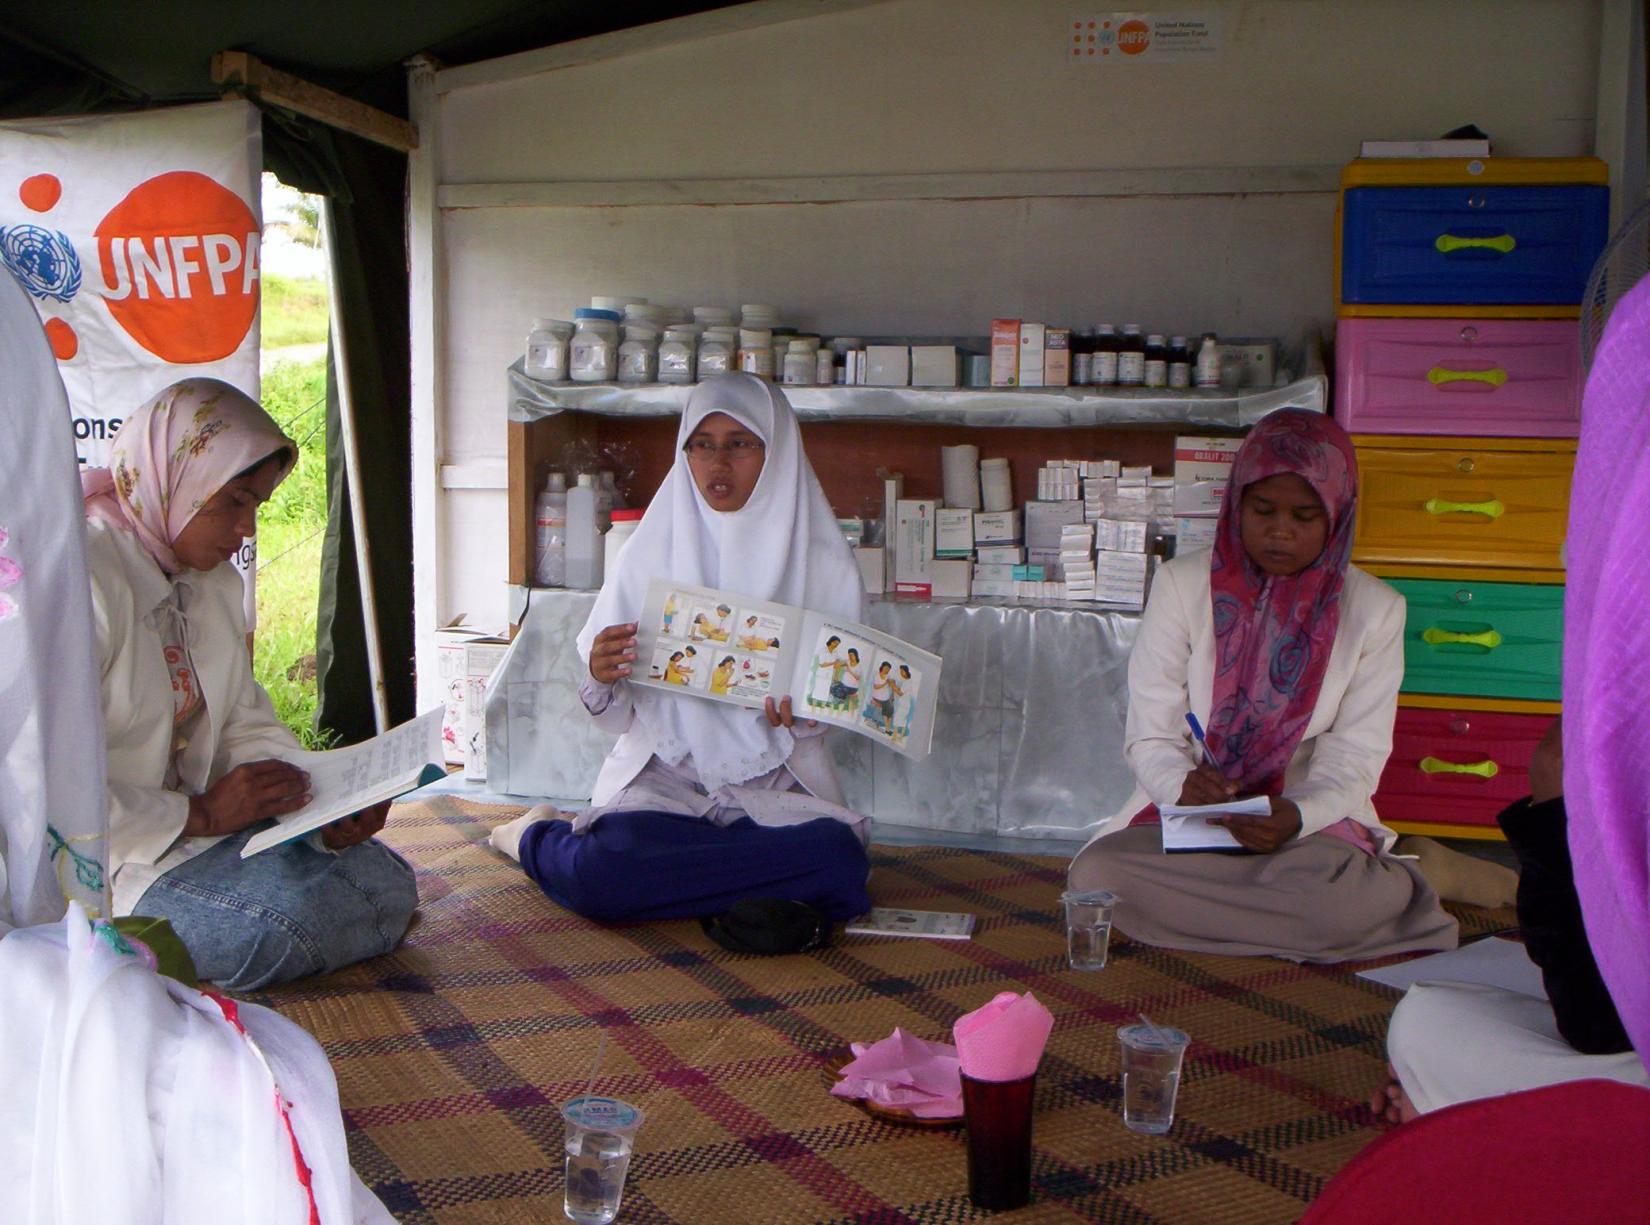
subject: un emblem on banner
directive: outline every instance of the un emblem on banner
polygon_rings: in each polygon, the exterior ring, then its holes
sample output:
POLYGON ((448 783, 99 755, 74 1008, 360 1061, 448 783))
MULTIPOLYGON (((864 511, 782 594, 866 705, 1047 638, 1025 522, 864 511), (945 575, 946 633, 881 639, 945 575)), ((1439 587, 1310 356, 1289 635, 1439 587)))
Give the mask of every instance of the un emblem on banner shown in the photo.
POLYGON ((70 239, 63 233, 26 223, 0 228, 0 260, 35 298, 51 298, 66 303, 72 300, 79 291, 82 283, 82 266, 70 239))

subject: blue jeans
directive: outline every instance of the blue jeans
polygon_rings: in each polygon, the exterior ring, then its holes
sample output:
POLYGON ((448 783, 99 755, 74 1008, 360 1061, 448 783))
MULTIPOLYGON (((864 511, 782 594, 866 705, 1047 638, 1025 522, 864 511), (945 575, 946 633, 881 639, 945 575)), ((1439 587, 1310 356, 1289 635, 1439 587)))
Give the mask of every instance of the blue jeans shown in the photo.
POLYGON ((237 991, 249 991, 338 968, 388 952, 399 943, 418 904, 414 872, 400 855, 373 839, 334 855, 317 849, 304 838, 242 860, 239 853, 248 839, 269 823, 262 823, 223 840, 158 878, 142 895, 133 914, 167 919, 190 952, 200 979, 237 991))

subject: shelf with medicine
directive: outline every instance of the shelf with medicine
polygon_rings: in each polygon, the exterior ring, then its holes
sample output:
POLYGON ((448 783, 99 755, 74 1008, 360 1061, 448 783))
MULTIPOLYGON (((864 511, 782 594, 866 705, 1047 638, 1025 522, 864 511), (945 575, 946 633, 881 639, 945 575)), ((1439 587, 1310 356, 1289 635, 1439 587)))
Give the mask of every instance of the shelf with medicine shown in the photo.
MULTIPOLYGON (((1287 386, 1244 392, 1142 391, 1090 388, 1006 389, 932 389, 852 386, 786 388, 786 394, 797 411, 810 459, 834 508, 842 518, 883 518, 884 485, 878 469, 904 475, 904 498, 942 497, 941 447, 974 444, 984 456, 1008 459, 1015 498, 1025 501, 1037 490, 1039 468, 1053 459, 1107 458, 1166 474, 1173 470, 1176 435, 1188 433, 1236 435, 1275 407, 1296 406, 1328 411, 1328 379, 1317 370, 1287 386)), ((525 377, 518 365, 510 370, 510 419, 507 426, 509 509, 508 582, 518 588, 533 586, 535 497, 548 472, 586 465, 614 469, 625 506, 645 507, 673 462, 676 422, 693 388, 660 384, 546 384, 525 377)))
POLYGON ((1356 160, 1345 169, 1337 241, 1336 415, 1354 436, 1364 486, 1352 560, 1396 587, 1406 600, 1405 666, 1392 752, 1374 800, 1384 822, 1401 832, 1499 840, 1496 813, 1528 792, 1528 759, 1559 706, 1563 627, 1563 556, 1583 378, 1577 317, 1582 288, 1604 241, 1608 169, 1595 158, 1356 160))

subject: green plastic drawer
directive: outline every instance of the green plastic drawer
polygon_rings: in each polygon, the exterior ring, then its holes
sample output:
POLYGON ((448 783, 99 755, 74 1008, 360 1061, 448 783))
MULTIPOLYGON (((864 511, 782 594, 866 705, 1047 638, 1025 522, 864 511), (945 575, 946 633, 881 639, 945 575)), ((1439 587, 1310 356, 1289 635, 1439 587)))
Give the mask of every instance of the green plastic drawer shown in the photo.
POLYGON ((1389 579, 1406 599, 1404 692, 1556 701, 1560 699, 1564 592, 1563 586, 1442 580, 1389 579))

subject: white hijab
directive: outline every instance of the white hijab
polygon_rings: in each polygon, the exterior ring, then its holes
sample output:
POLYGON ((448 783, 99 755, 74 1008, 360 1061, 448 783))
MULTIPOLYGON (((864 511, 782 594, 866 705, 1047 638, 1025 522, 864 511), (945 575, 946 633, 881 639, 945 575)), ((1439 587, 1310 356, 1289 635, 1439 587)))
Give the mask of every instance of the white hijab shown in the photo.
MULTIPOLYGON (((728 373, 704 380, 691 394, 678 431, 676 460, 605 584, 577 641, 581 660, 586 660, 599 630, 639 619, 649 581, 661 578, 806 608, 851 620, 864 619, 864 591, 858 567, 804 450, 795 413, 778 387, 747 373, 728 373), (764 466, 748 503, 736 512, 717 512, 706 503, 692 475, 683 446, 704 419, 714 413, 724 413, 764 440, 764 466)), ((789 730, 771 727, 762 712, 637 687, 632 689, 636 720, 653 736, 655 753, 672 766, 690 756, 706 792, 762 776, 787 761, 795 742, 789 730)))
POLYGON ((71 898, 93 916, 108 915, 106 859, 107 821, 101 693, 85 555, 85 527, 67 397, 39 317, 25 292, 8 273, 0 272, 0 573, 0 931, 60 920, 71 898))

